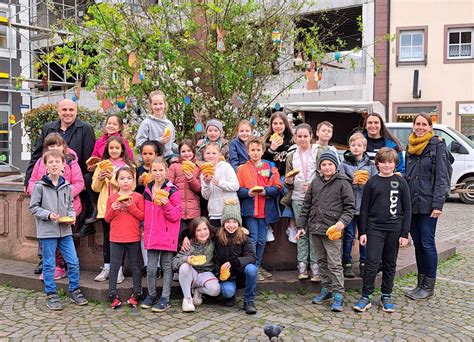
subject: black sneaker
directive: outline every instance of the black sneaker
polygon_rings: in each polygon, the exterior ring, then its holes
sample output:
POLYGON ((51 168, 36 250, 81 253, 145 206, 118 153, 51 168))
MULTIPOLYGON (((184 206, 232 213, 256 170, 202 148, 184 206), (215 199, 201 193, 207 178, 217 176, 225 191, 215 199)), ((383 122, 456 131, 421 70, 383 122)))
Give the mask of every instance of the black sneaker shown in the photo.
POLYGON ((343 269, 344 277, 347 278, 355 278, 355 274, 352 268, 352 264, 350 263, 346 263, 348 264, 343 264, 343 269))
POLYGON ((58 311, 63 309, 60 299, 57 293, 52 293, 47 295, 46 302, 47 307, 51 310, 54 310, 58 311))
POLYGON ((152 306, 151 311, 154 312, 162 312, 166 310, 171 307, 171 305, 168 299, 162 297, 159 300, 156 304, 152 306))
POLYGON ((83 224, 75 234, 74 232, 74 237, 76 238, 80 238, 95 234, 96 232, 94 225, 90 224, 83 224))
POLYGON ((143 301, 140 306, 143 309, 149 309, 154 305, 156 301, 156 297, 153 297, 149 295, 147 295, 145 299, 143 301))
POLYGON ((223 305, 227 307, 232 307, 234 306, 236 301, 236 297, 234 296, 233 296, 229 298, 224 298, 223 305))
POLYGON ((77 305, 81 306, 89 304, 87 300, 80 290, 81 289, 77 289, 69 293, 71 301, 77 305))
POLYGON ((93 206, 93 209, 90 217, 85 219, 85 224, 87 225, 95 223, 98 219, 97 218, 98 211, 97 213, 97 207, 95 206, 93 206))
POLYGON ((257 310, 253 301, 249 301, 251 302, 244 303, 244 309, 246 314, 251 315, 256 314, 257 312, 257 310))
POLYGON ((42 258, 41 258, 37 266, 34 270, 34 274, 41 274, 43 270, 43 262, 42 258))

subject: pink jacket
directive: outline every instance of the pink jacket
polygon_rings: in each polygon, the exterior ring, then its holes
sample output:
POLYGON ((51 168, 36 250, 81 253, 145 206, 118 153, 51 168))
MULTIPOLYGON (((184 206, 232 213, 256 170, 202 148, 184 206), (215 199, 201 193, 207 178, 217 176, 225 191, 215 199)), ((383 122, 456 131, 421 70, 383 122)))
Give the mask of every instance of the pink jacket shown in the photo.
POLYGON ((151 182, 145 190, 144 194, 145 204, 144 232, 143 236, 145 249, 150 250, 177 251, 181 217, 182 213, 180 192, 172 183, 166 180, 161 188, 169 192, 169 201, 166 205, 162 206, 154 204, 152 190, 154 182, 151 182))
MULTIPOLYGON (((72 149, 68 147, 68 153, 74 158, 66 162, 63 176, 72 186, 73 195, 74 199, 74 209, 77 217, 79 216, 82 210, 81 201, 79 195, 83 190, 85 185, 81 169, 78 164, 76 152, 72 149)), ((37 161, 34 167, 29 181, 27 191, 31 196, 35 183, 43 177, 47 173, 45 165, 42 158, 37 160, 37 161)))
MULTIPOLYGON (((91 156, 93 157, 97 157, 102 159, 104 152, 106 144, 107 139, 111 136, 106 133, 104 133, 100 138, 96 140, 93 151, 91 156)), ((134 154, 129 145, 128 141, 124 138, 123 138, 120 133, 117 132, 114 136, 118 136, 122 137, 122 142, 123 141, 129 157, 132 162, 134 159, 134 154)))
POLYGON ((186 220, 201 216, 200 203, 201 184, 200 179, 200 170, 197 166, 194 172, 193 177, 190 181, 187 180, 182 169, 181 158, 170 166, 168 173, 168 177, 171 182, 176 185, 180 193, 183 205, 182 218, 186 220))

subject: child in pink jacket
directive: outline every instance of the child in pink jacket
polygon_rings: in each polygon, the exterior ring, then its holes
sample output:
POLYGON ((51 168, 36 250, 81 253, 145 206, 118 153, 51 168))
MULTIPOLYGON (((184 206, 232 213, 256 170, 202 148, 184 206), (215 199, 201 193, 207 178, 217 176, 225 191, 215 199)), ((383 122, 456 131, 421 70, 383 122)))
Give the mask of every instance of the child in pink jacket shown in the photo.
MULTIPOLYGON (((44 141, 43 148, 43 153, 50 150, 58 150, 64 153, 65 157, 64 171, 62 175, 72 186, 74 201, 74 209, 77 217, 79 216, 82 210, 81 202, 79 194, 83 191, 85 185, 80 166, 78 165, 77 156, 73 149, 68 148, 66 142, 59 133, 49 133, 44 141)), ((31 195, 35 184, 47 173, 46 167, 43 161, 43 158, 39 158, 35 165, 28 183, 27 192, 31 195)), ((54 275, 54 279, 60 279, 66 277, 65 262, 58 249, 56 252, 56 266, 54 275)), ((41 263, 42 259, 42 252, 41 247, 39 244, 38 254, 41 263)), ((42 274, 39 278, 42 279, 42 274)))
POLYGON ((146 188, 144 193, 145 205, 144 232, 143 236, 144 242, 144 246, 147 251, 148 258, 147 271, 148 295, 142 303, 140 308, 147 309, 151 308, 152 312, 160 312, 164 311, 170 307, 170 297, 172 281, 172 259, 174 254, 177 250, 180 227, 180 221, 182 214, 180 191, 167 179, 168 171, 168 167, 164 157, 158 157, 151 163, 151 172, 154 179, 146 188), (161 297, 157 302, 156 293, 156 271, 160 263, 163 274, 163 285, 161 297))

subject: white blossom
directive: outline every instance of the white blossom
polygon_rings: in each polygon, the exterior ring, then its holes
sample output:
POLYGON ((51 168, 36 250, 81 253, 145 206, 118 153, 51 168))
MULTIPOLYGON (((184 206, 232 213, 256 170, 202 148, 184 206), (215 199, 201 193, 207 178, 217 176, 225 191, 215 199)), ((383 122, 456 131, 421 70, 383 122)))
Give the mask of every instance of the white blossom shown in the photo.
POLYGON ((199 77, 195 77, 193 80, 194 85, 195 84, 198 84, 200 82, 200 78, 199 77))
POLYGON ((186 83, 187 86, 192 87, 193 86, 193 82, 191 80, 187 80, 186 83))

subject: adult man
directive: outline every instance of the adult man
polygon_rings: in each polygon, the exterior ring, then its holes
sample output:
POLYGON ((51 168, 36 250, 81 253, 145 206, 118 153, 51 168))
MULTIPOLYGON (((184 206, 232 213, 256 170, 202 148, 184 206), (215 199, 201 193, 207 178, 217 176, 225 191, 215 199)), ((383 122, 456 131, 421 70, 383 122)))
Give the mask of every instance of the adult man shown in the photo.
POLYGON ((96 221, 96 205, 94 199, 96 195, 91 189, 92 179, 92 173, 87 171, 86 160, 91 156, 95 142, 95 136, 93 128, 87 123, 80 120, 77 116, 78 109, 76 103, 68 99, 64 99, 58 102, 57 109, 59 120, 47 123, 43 126, 41 134, 33 152, 25 176, 25 187, 28 183, 34 166, 36 162, 42 155, 43 143, 46 136, 50 133, 55 132, 60 134, 65 140, 69 148, 71 148, 76 152, 78 159, 78 163, 81 168, 84 179, 87 192, 81 192, 81 198, 85 205, 86 210, 85 215, 85 224, 80 225, 77 235, 81 237, 95 233, 94 227, 90 224, 96 221))

